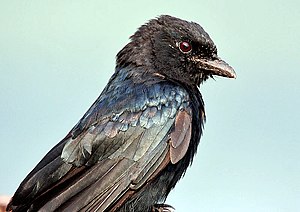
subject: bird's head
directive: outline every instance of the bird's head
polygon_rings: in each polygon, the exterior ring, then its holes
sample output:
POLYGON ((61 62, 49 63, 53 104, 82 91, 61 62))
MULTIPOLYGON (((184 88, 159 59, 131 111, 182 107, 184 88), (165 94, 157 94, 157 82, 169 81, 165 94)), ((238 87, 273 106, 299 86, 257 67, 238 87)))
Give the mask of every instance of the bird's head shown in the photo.
POLYGON ((231 78, 236 78, 233 68, 217 56, 217 48, 209 36, 199 24, 182 20, 171 16, 163 15, 156 19, 151 20, 146 24, 140 27, 136 33, 131 38, 131 42, 124 47, 117 55, 117 66, 122 67, 131 65, 148 67, 146 70, 151 70, 160 75, 173 80, 189 84, 199 85, 208 78, 216 75, 231 78))

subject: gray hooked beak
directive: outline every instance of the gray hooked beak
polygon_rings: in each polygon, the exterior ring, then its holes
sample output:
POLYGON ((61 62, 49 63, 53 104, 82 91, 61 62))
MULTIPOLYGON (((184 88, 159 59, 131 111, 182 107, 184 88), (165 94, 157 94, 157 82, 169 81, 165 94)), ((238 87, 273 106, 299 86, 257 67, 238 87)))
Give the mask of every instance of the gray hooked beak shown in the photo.
POLYGON ((214 60, 210 60, 202 58, 198 58, 194 57, 193 60, 195 62, 198 64, 199 68, 203 69, 207 71, 211 74, 229 78, 236 78, 236 74, 233 68, 228 64, 220 58, 216 57, 214 60))

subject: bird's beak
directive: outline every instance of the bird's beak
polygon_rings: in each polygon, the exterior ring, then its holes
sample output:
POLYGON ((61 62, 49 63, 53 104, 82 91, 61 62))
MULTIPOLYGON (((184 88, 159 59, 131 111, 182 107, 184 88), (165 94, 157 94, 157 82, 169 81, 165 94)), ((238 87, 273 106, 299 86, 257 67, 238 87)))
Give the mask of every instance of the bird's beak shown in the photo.
POLYGON ((229 78, 236 78, 236 74, 233 68, 228 64, 220 58, 219 59, 218 57, 213 60, 210 60, 202 58, 193 58, 193 59, 198 65, 200 69, 204 69, 205 70, 211 74, 229 78))

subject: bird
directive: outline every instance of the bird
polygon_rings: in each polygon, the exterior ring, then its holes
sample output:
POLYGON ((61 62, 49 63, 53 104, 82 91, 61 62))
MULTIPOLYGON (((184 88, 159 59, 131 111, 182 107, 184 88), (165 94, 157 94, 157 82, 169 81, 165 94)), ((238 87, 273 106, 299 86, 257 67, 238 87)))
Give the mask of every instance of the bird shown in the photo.
POLYGON ((167 196, 177 183, 181 179, 192 162, 202 135, 204 125, 206 118, 200 87, 204 81, 215 76, 230 78, 237 78, 234 69, 218 56, 216 46, 208 34, 199 24, 168 15, 161 15, 140 26, 130 38, 129 42, 117 53, 115 70, 101 94, 78 122, 62 140, 50 150, 26 177, 19 186, 7 207, 7 211, 114 211, 123 212, 132 211, 136 212, 155 211, 173 211, 173 207, 165 203, 167 196))

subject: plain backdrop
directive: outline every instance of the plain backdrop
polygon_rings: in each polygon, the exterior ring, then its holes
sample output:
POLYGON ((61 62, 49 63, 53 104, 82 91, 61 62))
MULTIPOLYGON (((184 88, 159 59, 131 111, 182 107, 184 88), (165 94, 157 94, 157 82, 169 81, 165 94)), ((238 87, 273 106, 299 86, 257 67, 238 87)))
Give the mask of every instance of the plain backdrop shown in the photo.
POLYGON ((1 163, 0 180, 0 194, 12 195, 18 185, 48 151, 65 136, 98 96, 114 71, 115 55, 129 41, 128 37, 134 33, 139 26, 148 20, 162 14, 168 14, 201 24, 217 45, 219 55, 236 69, 237 80, 218 78, 206 82, 201 89, 206 105, 207 122, 197 155, 192 166, 167 199, 167 203, 172 205, 180 212, 188 211, 211 212, 286 212, 300 210, 300 144, 299 140, 300 76, 300 11, 300 4, 299 0, 247 1, 238 0, 226 1, 160 1, 156 0, 138 1, 73 1, 69 0, 45 1, 32 0, 28 1, 0 0, 0 7, 0 159, 1 163))

